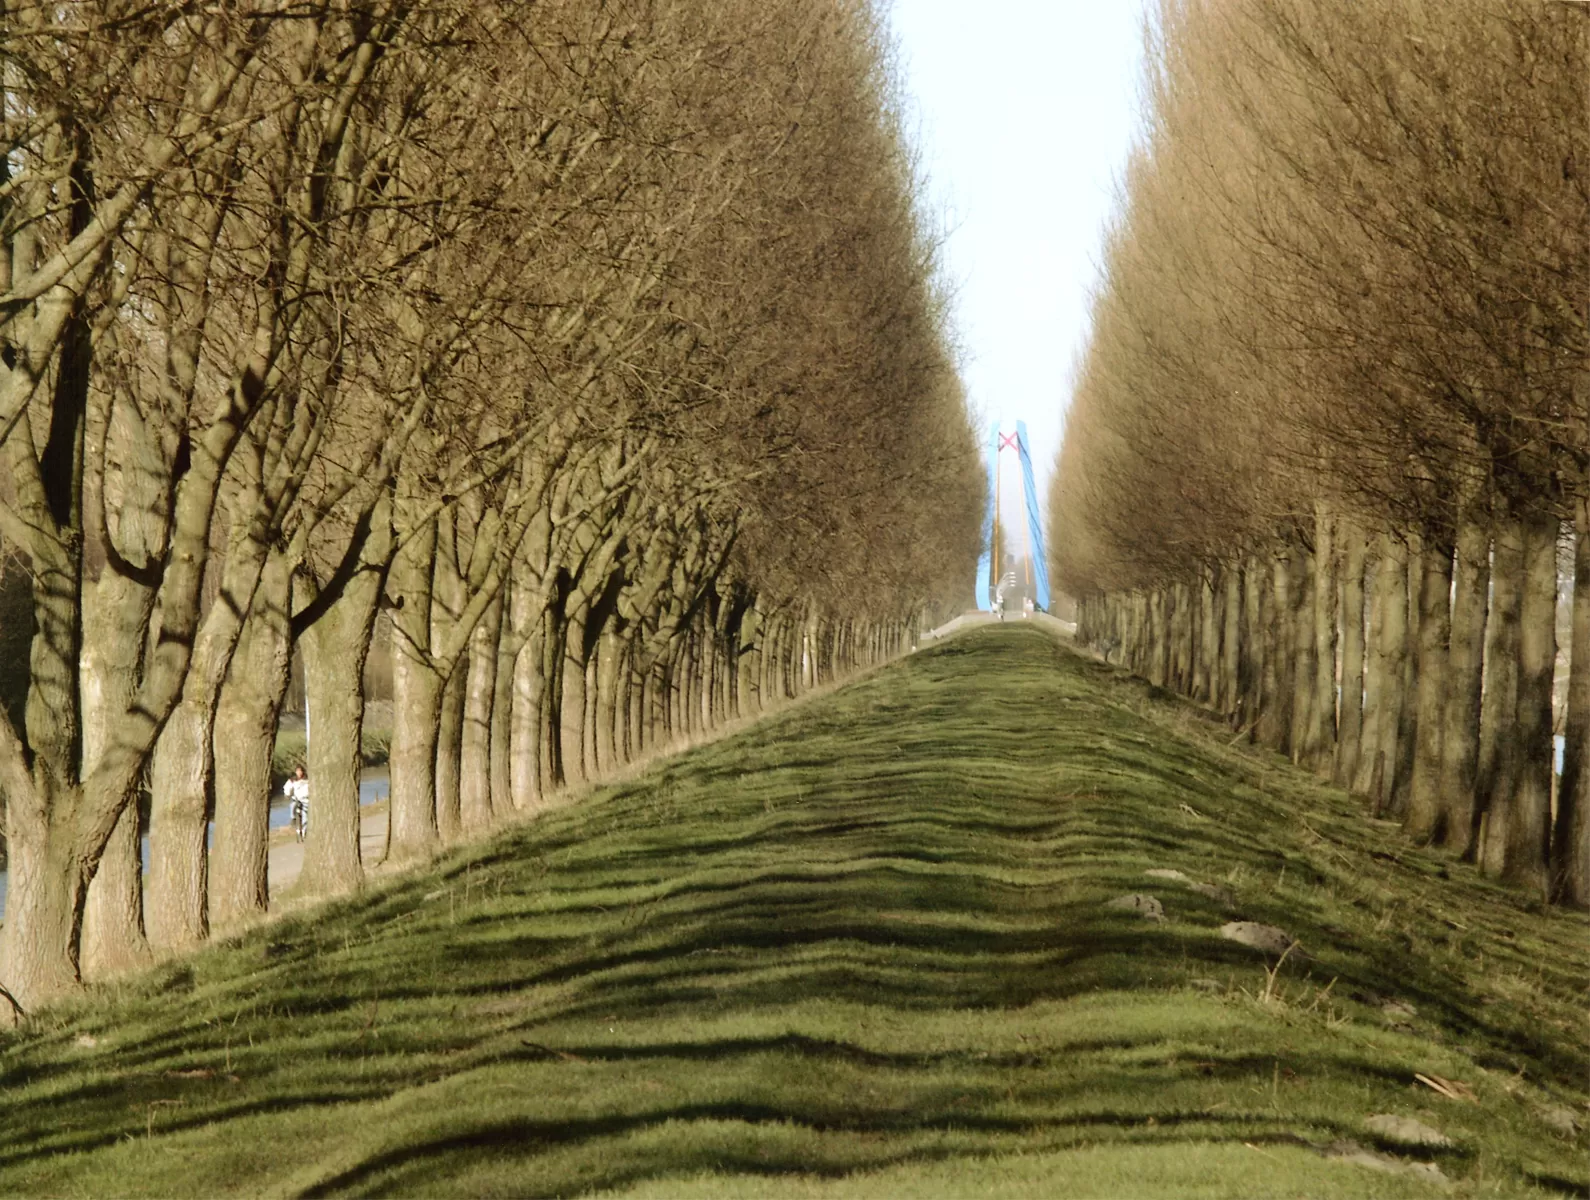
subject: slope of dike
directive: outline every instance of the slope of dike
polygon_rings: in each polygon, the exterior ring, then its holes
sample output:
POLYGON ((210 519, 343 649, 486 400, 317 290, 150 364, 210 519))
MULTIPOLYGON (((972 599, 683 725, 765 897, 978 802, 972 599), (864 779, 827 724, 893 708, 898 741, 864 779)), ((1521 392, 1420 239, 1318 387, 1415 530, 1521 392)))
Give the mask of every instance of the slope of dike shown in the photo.
POLYGON ((0 1038, 0 1194, 50 1195, 1239 1196, 1576 1195, 1587 1186, 1586 928, 1581 916, 1543 912, 1365 819, 1360 805, 1266 753, 1235 745, 1224 726, 1068 650, 1030 624, 973 629, 841 690, 353 900, 285 920, 53 1011, 0 1038))

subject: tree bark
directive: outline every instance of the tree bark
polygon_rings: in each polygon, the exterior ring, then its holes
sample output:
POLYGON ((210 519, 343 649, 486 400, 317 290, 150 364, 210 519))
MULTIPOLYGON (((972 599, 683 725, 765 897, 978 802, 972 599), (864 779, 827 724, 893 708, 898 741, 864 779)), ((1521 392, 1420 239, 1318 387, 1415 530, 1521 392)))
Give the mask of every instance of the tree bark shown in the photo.
POLYGON ((1291 642, 1291 584, 1290 558, 1285 552, 1276 554, 1270 565, 1270 587, 1264 590, 1265 608, 1265 637, 1258 736, 1261 743, 1284 754, 1289 750, 1292 691, 1290 686, 1291 642))
POLYGON ((467 659, 459 659, 443 686, 436 739, 436 817, 438 833, 443 846, 458 842, 463 833, 461 807, 462 740, 468 671, 467 659))
POLYGON ((1247 729, 1251 740, 1260 741, 1258 728, 1265 698, 1263 690, 1268 624, 1265 598, 1269 591, 1261 559, 1251 557, 1245 561, 1243 572, 1243 619, 1239 663, 1241 700, 1237 723, 1239 729, 1247 729))
POLYGON ((394 724, 389 760, 391 782, 388 851, 388 860, 401 863, 424 859, 434 854, 441 846, 436 812, 436 763, 442 699, 442 681, 430 665, 402 634, 394 634, 393 660, 394 724))
POLYGON ((737 690, 739 715, 757 714, 763 710, 763 694, 761 684, 762 668, 767 630, 760 607, 753 604, 746 614, 741 627, 745 638, 738 659, 739 682, 737 690))
POLYGON ((1449 676, 1451 549, 1427 537, 1422 544, 1415 702, 1417 709, 1417 728, 1413 775, 1404 827, 1410 837, 1427 843, 1437 836, 1441 815, 1442 747, 1449 676))
POLYGON ((491 785, 492 777, 492 715, 496 694, 496 679, 503 610, 500 596, 486 611, 471 633, 466 671, 460 670, 464 675, 460 765, 460 812, 462 833, 473 836, 488 830, 494 822, 491 785))
POLYGON ((1439 790, 1439 809, 1432 840, 1465 856, 1472 851, 1486 620, 1490 582, 1490 536, 1488 526, 1469 519, 1460 526, 1456 548, 1450 641, 1449 670, 1446 691, 1445 726, 1441 741, 1442 759, 1439 790))
POLYGON ((587 680, 586 662, 583 653, 585 613, 575 612, 567 622, 563 647, 561 719, 560 737, 564 778, 569 784, 578 785, 587 781, 584 749, 586 724, 587 680))
POLYGON ((585 712, 582 730, 582 754, 587 781, 596 782, 601 778, 601 768, 598 762, 596 746, 598 734, 597 728, 600 708, 598 691, 599 685, 598 671, 599 667, 596 651, 593 647, 585 668, 585 712))
MULTIPOLYGON (((8 794, 6 814, 8 886, 4 931, 4 986, 26 1011, 46 1000, 73 990, 79 982, 79 916, 86 889, 86 871, 60 825, 48 822, 46 813, 75 804, 73 797, 49 794, 50 779, 44 778, 29 795, 8 794)), ((0 996, 0 1022, 22 1014, 8 1013, 5 999, 0 996)))
POLYGON ((1504 836, 1502 880, 1543 896, 1547 894, 1551 791, 1554 762, 1552 691, 1556 652, 1556 545, 1558 530, 1556 519, 1536 517, 1524 522, 1523 589, 1520 604, 1519 672, 1516 741, 1519 757, 1515 791, 1504 836))
POLYGON ((151 945, 162 950, 186 949, 208 937, 207 905, 208 872, 207 821, 214 800, 212 743, 216 705, 242 626, 272 551, 258 539, 248 518, 264 500, 244 486, 234 498, 233 529, 222 566, 219 597, 204 614, 178 702, 155 744, 151 769, 150 870, 146 895, 146 924, 151 945))
POLYGON ((1344 521, 1339 530, 1341 561, 1338 601, 1341 623, 1341 692, 1338 736, 1333 777, 1338 786, 1351 787, 1359 776, 1359 763, 1363 742, 1366 643, 1365 638, 1365 594, 1364 590, 1366 545, 1362 531, 1354 524, 1344 521))
MULTIPOLYGON (((390 570, 389 586, 395 606, 392 617, 393 703, 393 733, 389 756, 391 786, 387 860, 404 864, 434 855, 441 843, 437 820, 436 766, 443 684, 432 662, 432 588, 437 552, 437 525, 431 518, 418 527, 399 531, 404 536, 390 570)), ((404 508, 424 501, 400 497, 396 515, 402 518, 404 508)))
POLYGON ((1523 588, 1524 531, 1521 522, 1510 516, 1499 521, 1495 530, 1492 573, 1492 592, 1488 623, 1476 791, 1476 857, 1485 873, 1500 876, 1505 858, 1505 835, 1516 790, 1520 759, 1516 731, 1520 653, 1520 625, 1523 588))
POLYGON ((212 750, 215 769, 215 827, 210 859, 209 920, 213 928, 225 928, 266 913, 270 905, 267 875, 269 802, 273 784, 271 766, 281 706, 288 685, 291 647, 290 615, 292 564, 284 555, 272 554, 239 637, 217 705, 212 750))
POLYGON ((1224 715, 1240 720, 1241 709, 1242 681, 1240 648, 1243 625, 1242 601, 1243 597, 1243 582, 1240 570, 1233 566, 1222 567, 1223 602, 1221 611, 1222 625, 1220 643, 1219 692, 1216 706, 1224 715))
POLYGON ((1159 687, 1167 687, 1170 682, 1170 662, 1171 641, 1167 611, 1167 595, 1164 589, 1155 589, 1150 598, 1151 649, 1149 681, 1159 687))
POLYGON ((1295 763, 1311 767, 1320 748, 1316 729, 1317 675, 1320 669, 1315 632, 1315 581, 1317 573, 1315 555, 1300 547, 1294 552, 1291 595, 1292 605, 1290 617, 1293 704, 1289 732, 1289 755, 1295 763))
POLYGON ((373 576, 352 581, 343 595, 302 636, 306 704, 309 715, 308 776, 311 786, 311 819, 305 843, 303 865, 294 891, 303 895, 320 897, 350 894, 362 888, 364 875, 360 837, 360 785, 363 763, 361 743, 365 701, 362 676, 373 633, 380 587, 379 578, 373 576))
POLYGON ((1363 742, 1353 789, 1373 799, 1376 812, 1389 811, 1396 776, 1403 712, 1406 705, 1408 586, 1406 546, 1384 532, 1378 538, 1370 621, 1369 651, 1364 690, 1363 742))
POLYGON ((620 728, 619 723, 621 681, 627 677, 627 665, 624 661, 622 637, 610 625, 602 634, 597 653, 596 690, 595 757, 598 773, 610 777, 619 767, 620 728))
POLYGON ((1568 687, 1564 758, 1553 837, 1552 872, 1554 901, 1581 909, 1590 908, 1590 501, 1581 496, 1574 501, 1575 539, 1570 672, 1568 687))
POLYGON ((152 959, 143 926, 143 888, 138 800, 130 800, 118 820, 88 890, 81 931, 81 962, 84 979, 101 980, 142 968, 152 959))
POLYGON ((364 675, 393 548, 390 505, 384 500, 376 505, 360 568, 346 583, 341 594, 300 635, 309 720, 308 773, 311 784, 312 817, 305 844, 303 865, 294 891, 310 897, 352 894, 363 886, 360 791, 363 766, 362 736, 365 711, 364 675))
POLYGON ((546 737, 543 724, 545 628, 547 618, 542 612, 526 617, 528 634, 515 663, 513 681, 511 789, 514 809, 526 813, 538 812, 543 802, 542 764, 546 737))
POLYGON ((1313 646, 1312 663, 1314 690, 1311 700, 1305 757, 1308 765, 1317 773, 1327 777, 1332 773, 1336 752, 1338 689, 1337 654, 1337 598, 1339 565, 1335 537, 1335 523, 1322 504, 1316 504, 1312 630, 1313 646))
POLYGON ((150 945, 161 951, 181 950, 196 945, 208 936, 207 885, 207 822, 210 797, 213 706, 206 701, 184 698, 171 714, 156 745, 151 772, 150 868, 146 891, 146 924, 150 945))
POLYGON ((510 605, 504 604, 505 617, 500 623, 498 642, 495 651, 497 659, 494 675, 491 724, 489 734, 490 780, 490 800, 492 811, 500 817, 513 811, 516 807, 513 797, 513 731, 515 678, 519 654, 523 647, 523 641, 514 631, 508 615, 510 605))
POLYGON ((545 804, 554 792, 566 785, 563 721, 564 687, 563 681, 567 634, 566 624, 559 613, 549 611, 545 617, 541 640, 542 656, 540 706, 541 717, 540 768, 541 804, 545 804))
POLYGON ((1406 544, 1405 571, 1406 586, 1400 600, 1404 607, 1399 615, 1405 624, 1406 651, 1403 657, 1402 701, 1395 744, 1396 757, 1383 812, 1399 819, 1406 814, 1411 794, 1418 735, 1419 708, 1418 703, 1419 635, 1424 553, 1421 541, 1415 536, 1406 544))
POLYGON ((1200 580, 1199 609, 1200 620, 1196 690, 1198 700, 1207 705, 1216 705, 1219 691, 1219 633, 1220 623, 1216 603, 1216 593, 1211 575, 1205 573, 1200 580))
POLYGON ((1182 583, 1175 583, 1168 592, 1171 661, 1169 683, 1170 689, 1185 697, 1191 695, 1193 688, 1192 670, 1192 640, 1195 628, 1192 618, 1189 587, 1182 583))
MULTIPOLYGON (((85 773, 98 761, 106 746, 112 721, 134 701, 142 652, 141 639, 127 636, 128 626, 141 629, 147 621, 153 596, 121 576, 107 570, 84 601, 85 636, 81 656, 81 700, 83 715, 83 761, 85 773), (124 620, 130 609, 137 614, 133 621, 124 620)), ((152 958, 144 930, 139 808, 136 789, 129 795, 88 887, 82 920, 80 960, 84 978, 102 979, 143 967, 152 958)))

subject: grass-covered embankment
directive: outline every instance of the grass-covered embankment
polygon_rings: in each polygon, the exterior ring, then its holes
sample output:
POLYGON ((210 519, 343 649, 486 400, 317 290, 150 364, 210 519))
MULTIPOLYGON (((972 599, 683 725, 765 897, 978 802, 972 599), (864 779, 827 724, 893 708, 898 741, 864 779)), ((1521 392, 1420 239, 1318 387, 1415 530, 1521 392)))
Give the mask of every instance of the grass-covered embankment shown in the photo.
POLYGON ((33 1194, 560 1194, 631 1190, 652 1195, 1482 1195, 1584 1187, 1586 1141, 1553 1128, 1585 1116, 1584 927, 1576 917, 1526 912, 1517 898, 1418 851, 1276 757, 1230 746, 1226 730, 1021 626, 975 631, 424 872, 385 884, 362 899, 288 920, 52 1013, 0 1044, 0 1191, 33 1194), (1282 925, 1303 943, 1283 964, 1218 935, 1235 918, 1282 925), (1375 1115, 1413 1117, 1452 1145, 1414 1149, 1364 1126, 1375 1115), (1166 909, 1159 923, 1107 904, 1127 892, 1152 892, 1166 909), (1455 1187, 1399 1165, 1433 1161, 1455 1187), (1178 869, 1208 895, 1146 870, 1178 869))

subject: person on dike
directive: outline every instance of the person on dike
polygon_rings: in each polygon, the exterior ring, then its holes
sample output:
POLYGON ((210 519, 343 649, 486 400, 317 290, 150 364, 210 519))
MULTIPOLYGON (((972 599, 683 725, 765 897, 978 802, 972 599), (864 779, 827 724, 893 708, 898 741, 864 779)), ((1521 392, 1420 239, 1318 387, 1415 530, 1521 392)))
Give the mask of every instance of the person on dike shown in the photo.
POLYGON ((284 786, 283 790, 290 802, 290 815, 291 823, 298 841, 305 841, 309 820, 309 787, 304 766, 300 765, 294 768, 293 775, 284 786))

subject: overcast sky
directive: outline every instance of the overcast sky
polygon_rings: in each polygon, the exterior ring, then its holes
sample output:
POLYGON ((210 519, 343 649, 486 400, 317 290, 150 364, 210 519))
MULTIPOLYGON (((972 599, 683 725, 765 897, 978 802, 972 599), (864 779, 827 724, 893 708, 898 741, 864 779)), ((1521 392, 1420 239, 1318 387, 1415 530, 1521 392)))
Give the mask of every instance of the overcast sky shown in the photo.
POLYGON ((930 202, 948 232, 944 260, 956 293, 955 312, 970 400, 983 419, 1028 422, 1041 504, 1059 440, 1071 366, 1086 336, 1088 294, 1097 274, 1101 241, 1137 124, 1143 0, 884 0, 900 53, 910 127, 930 179, 930 202))

